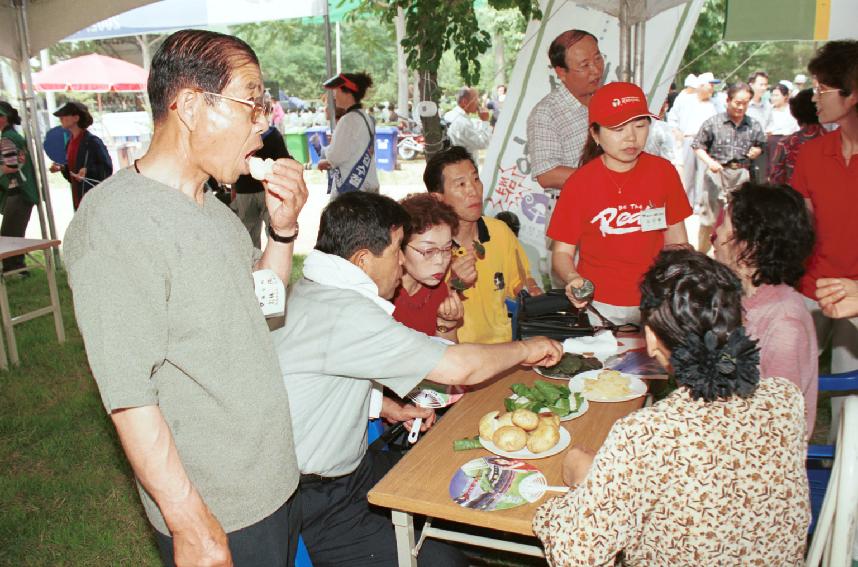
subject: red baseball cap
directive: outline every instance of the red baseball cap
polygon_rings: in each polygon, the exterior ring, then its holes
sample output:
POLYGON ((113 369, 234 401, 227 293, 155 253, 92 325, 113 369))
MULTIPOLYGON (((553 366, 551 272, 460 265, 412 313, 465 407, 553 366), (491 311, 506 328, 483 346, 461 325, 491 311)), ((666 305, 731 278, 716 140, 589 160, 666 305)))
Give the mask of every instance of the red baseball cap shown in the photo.
POLYGON ((646 98, 641 88, 635 84, 623 82, 613 82, 603 86, 594 93, 589 103, 589 124, 597 123, 601 126, 610 128, 620 126, 633 119, 645 116, 656 118, 658 117, 649 111, 646 98))

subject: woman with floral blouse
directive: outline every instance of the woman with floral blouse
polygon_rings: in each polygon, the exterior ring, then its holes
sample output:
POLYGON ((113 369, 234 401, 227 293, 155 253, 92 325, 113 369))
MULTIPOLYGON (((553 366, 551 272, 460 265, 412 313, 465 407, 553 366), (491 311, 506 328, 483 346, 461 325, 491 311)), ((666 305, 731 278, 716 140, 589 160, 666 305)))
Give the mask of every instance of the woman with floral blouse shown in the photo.
POLYGON ((801 566, 810 517, 805 461, 804 399, 796 386, 781 377, 759 382, 759 355, 755 342, 747 337, 742 326, 742 285, 729 268, 697 252, 686 250, 662 251, 641 282, 641 311, 649 354, 671 369, 680 388, 653 406, 639 410, 616 422, 603 446, 595 456, 575 447, 567 453, 563 467, 564 480, 573 490, 540 506, 532 524, 551 565, 614 565, 617 558, 626 566, 700 566, 720 565, 801 566))

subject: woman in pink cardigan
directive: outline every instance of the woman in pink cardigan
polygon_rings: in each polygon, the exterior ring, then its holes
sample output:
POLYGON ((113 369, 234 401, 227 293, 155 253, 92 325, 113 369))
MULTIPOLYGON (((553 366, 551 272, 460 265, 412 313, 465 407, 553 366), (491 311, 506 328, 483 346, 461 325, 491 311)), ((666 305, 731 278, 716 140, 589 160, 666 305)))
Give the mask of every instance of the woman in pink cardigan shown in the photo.
POLYGON ((757 339, 760 350, 760 378, 776 376, 784 377, 796 384, 804 395, 808 438, 812 432, 815 420, 818 385, 818 349, 814 324, 800 294, 794 288, 804 272, 804 265, 813 248, 814 232, 811 218, 800 194, 788 186, 770 186, 747 183, 732 193, 721 223, 716 229, 713 239, 715 258, 735 270, 741 281, 744 292, 743 304, 748 334, 757 339))

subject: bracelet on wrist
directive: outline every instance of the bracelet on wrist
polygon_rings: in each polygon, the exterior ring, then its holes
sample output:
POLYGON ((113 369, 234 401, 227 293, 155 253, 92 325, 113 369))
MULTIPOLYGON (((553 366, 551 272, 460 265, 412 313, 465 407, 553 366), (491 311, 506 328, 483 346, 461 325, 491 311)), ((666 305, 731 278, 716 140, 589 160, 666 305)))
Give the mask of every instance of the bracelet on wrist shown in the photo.
POLYGON ((291 243, 295 241, 299 233, 299 228, 297 222, 295 226, 295 231, 292 235, 288 236, 282 236, 277 234, 274 230, 270 224, 268 227, 268 234, 270 238, 276 242, 286 244, 291 243))

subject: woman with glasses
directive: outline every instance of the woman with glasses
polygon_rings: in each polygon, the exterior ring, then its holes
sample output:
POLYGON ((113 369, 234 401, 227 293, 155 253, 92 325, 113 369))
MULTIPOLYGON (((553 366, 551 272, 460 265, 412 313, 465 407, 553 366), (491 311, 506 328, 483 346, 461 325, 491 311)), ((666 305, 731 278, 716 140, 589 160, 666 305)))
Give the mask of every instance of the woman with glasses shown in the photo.
POLYGON ((831 319, 822 312, 816 301, 816 281, 821 278, 858 278, 858 198, 858 83, 858 41, 828 41, 813 57, 808 66, 814 82, 814 101, 820 123, 838 125, 838 129, 805 143, 799 152, 790 184, 803 196, 813 216, 817 239, 815 249, 807 264, 807 269, 798 286, 814 319, 821 352, 830 343, 832 347, 831 372, 836 373, 858 369, 858 318, 844 319, 831 319))
POLYGON ((374 153, 375 122, 360 105, 362 100, 373 83, 371 77, 365 73, 341 73, 324 83, 324 88, 332 92, 337 110, 344 113, 339 117, 330 143, 325 149, 324 159, 320 160, 317 168, 328 171, 328 191, 332 198, 347 192, 360 191, 377 193, 379 189, 374 153))
POLYGON ((402 281, 394 297, 394 318, 408 327, 432 336, 438 336, 456 342, 458 329, 464 314, 463 305, 456 292, 452 292, 445 281, 452 256, 453 243, 452 236, 458 228, 458 217, 452 208, 429 194, 415 194, 400 202, 411 218, 411 230, 403 246, 403 269, 402 281))
MULTIPOLYGON (((590 137, 585 147, 581 166, 564 185, 547 233, 554 240, 552 266, 555 275, 566 283, 566 294, 576 307, 583 308, 590 300, 600 314, 615 324, 637 323, 640 319, 638 282, 657 254, 666 245, 688 244, 684 221, 692 212, 676 169, 667 160, 643 152, 653 116, 648 109, 645 95, 639 87, 630 83, 617 82, 603 86, 593 95, 589 105, 590 137), (585 278, 594 284, 594 294, 581 293, 585 288, 585 278)), ((592 324, 602 324, 602 318, 591 312, 592 324)))

